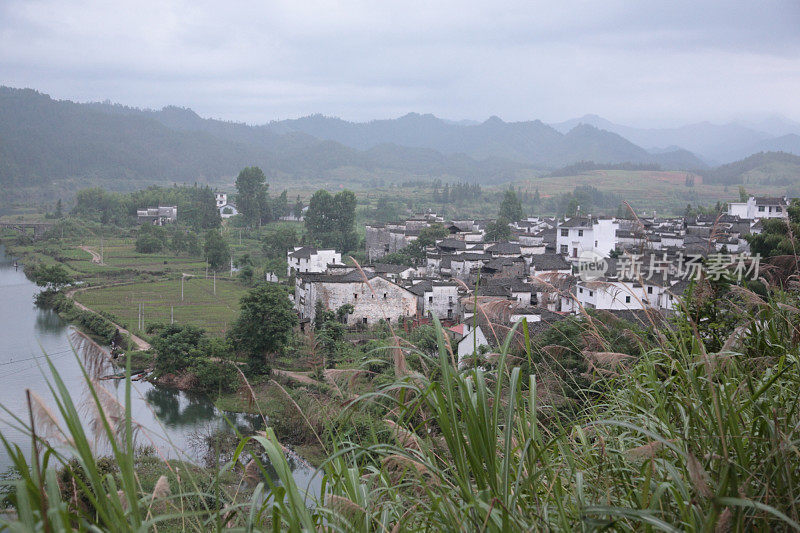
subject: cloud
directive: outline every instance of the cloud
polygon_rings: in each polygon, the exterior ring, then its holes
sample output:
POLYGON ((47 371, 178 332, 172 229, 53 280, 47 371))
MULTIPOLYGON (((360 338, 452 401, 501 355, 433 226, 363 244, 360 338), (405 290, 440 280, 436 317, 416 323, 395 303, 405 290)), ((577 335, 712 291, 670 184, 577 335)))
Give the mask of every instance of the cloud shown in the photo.
POLYGON ((646 2, 609 0, 601 2, 532 2, 406 1, 358 2, 332 1, 210 2, 104 1, 6 0, 0 7, 0 83, 32 87, 62 98, 85 100, 111 99, 125 104, 152 107, 174 104, 194 107, 201 115, 254 122, 318 112, 361 120, 393 116, 410 111, 430 112, 447 117, 480 119, 495 114, 511 120, 531 119, 558 120, 589 112, 623 121, 725 119, 738 114, 778 112, 800 119, 800 104, 793 97, 800 89, 800 5, 795 2, 646 2))

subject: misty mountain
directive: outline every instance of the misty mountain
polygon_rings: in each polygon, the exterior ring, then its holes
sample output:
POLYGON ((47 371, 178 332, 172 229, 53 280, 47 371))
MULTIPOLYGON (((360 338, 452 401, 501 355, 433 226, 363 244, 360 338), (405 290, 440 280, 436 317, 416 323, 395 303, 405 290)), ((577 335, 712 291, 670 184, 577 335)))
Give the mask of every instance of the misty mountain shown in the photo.
POLYGON ((744 157, 758 151, 756 147, 760 142, 770 139, 772 135, 738 123, 716 125, 709 122, 696 123, 674 128, 638 128, 616 124, 596 115, 584 115, 586 116, 551 125, 558 131, 565 132, 580 124, 588 124, 620 135, 634 143, 656 153, 664 151, 663 147, 680 147, 700 156, 708 163, 727 162, 744 157))
POLYGON ((143 184, 171 182, 229 183, 243 166, 260 165, 271 178, 317 183, 331 181, 369 184, 382 177, 436 177, 493 183, 513 180, 534 169, 547 169, 584 160, 611 163, 658 164, 665 168, 700 169, 704 164, 690 152, 675 150, 654 155, 614 133, 580 125, 563 134, 539 121, 507 123, 495 116, 479 124, 441 120, 431 115, 410 114, 399 119, 354 123, 318 115, 259 126, 202 118, 190 109, 172 106, 157 110, 143 110, 105 102, 85 104, 55 100, 34 90, 0 89, 0 184, 22 187, 58 187, 69 190, 76 184, 102 184, 111 188, 133 188, 143 184))
POLYGON ((666 168, 697 169, 707 166, 698 158, 682 149, 664 153, 653 154, 615 133, 598 128, 589 128, 579 124, 563 133, 539 121, 506 122, 494 116, 479 124, 457 123, 440 119, 430 114, 410 113, 400 118, 357 123, 320 115, 313 115, 297 119, 272 122, 267 126, 276 133, 299 132, 319 138, 333 140, 357 149, 368 149, 381 144, 388 144, 431 149, 447 154, 465 154, 475 159, 500 158, 541 168, 552 168, 587 159, 611 163, 627 162, 640 163, 658 163, 666 168))
MULTIPOLYGON (((778 116, 773 116, 757 121, 742 121, 719 125, 704 122, 692 124, 676 128, 650 129, 637 128, 616 124, 599 116, 590 114, 582 117, 550 125, 558 131, 566 133, 579 125, 589 125, 619 134, 630 141, 646 148, 652 154, 662 154, 686 149, 696 154, 710 164, 733 162, 759 152, 778 151, 800 154, 800 123, 778 116)), ((674 160, 666 166, 676 164, 674 160)))

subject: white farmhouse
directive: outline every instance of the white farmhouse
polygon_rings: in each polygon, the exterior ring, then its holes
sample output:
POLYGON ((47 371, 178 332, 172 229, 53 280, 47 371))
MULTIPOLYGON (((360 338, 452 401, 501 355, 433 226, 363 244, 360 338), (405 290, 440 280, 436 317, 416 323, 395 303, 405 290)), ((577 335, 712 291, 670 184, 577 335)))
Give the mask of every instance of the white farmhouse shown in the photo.
POLYGON ((789 216, 787 210, 789 202, 787 197, 758 197, 750 196, 746 202, 733 202, 728 204, 728 215, 737 216, 743 219, 756 220, 767 218, 785 218, 789 216))
POLYGON ((341 254, 332 249, 323 250, 319 250, 313 247, 305 246, 303 247, 294 247, 292 251, 287 252, 287 276, 290 276, 292 272, 299 273, 323 273, 327 271, 328 265, 341 263, 341 254))
POLYGON ((606 258, 616 248, 617 242, 616 233, 620 226, 615 220, 607 218, 579 217, 574 217, 559 223, 556 236, 556 251, 572 260, 577 260, 582 252, 592 252, 606 258))

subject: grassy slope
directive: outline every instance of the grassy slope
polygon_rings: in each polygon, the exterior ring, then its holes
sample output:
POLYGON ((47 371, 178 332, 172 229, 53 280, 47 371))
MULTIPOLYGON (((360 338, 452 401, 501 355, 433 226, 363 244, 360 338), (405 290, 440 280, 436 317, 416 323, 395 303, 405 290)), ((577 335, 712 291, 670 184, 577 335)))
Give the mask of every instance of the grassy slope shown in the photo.
MULTIPOLYGON (((685 185, 687 172, 598 170, 574 176, 537 178, 523 181, 518 184, 532 192, 538 189, 542 198, 572 191, 578 185, 590 185, 603 191, 615 193, 628 202, 636 209, 650 211, 654 209, 663 214, 682 212, 688 202, 694 205, 710 205, 720 201, 738 201, 738 190, 736 186, 713 185, 704 184, 701 176, 695 176, 695 186, 690 188, 685 185)), ((785 186, 755 185, 747 185, 747 190, 752 194, 776 194, 785 192, 785 186)))

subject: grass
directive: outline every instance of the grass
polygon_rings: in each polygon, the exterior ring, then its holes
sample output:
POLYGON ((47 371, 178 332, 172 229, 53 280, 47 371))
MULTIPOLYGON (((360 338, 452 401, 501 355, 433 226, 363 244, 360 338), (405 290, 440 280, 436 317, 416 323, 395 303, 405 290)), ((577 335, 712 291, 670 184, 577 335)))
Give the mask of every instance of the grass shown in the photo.
POLYGON ((143 304, 143 313, 145 326, 150 323, 170 323, 172 311, 175 322, 206 328, 211 334, 222 335, 238 316, 239 301, 248 289, 235 281, 218 276, 215 295, 213 278, 187 278, 184 282, 184 297, 181 301, 181 279, 163 281, 138 283, 81 291, 75 294, 75 300, 96 311, 110 313, 117 317, 136 334, 145 333, 137 328, 139 304, 143 304))
MULTIPOLYGON (((531 193, 538 189, 543 199, 552 196, 573 191, 577 185, 590 185, 604 192, 614 193, 628 201, 637 212, 656 210, 660 215, 681 214, 688 203, 694 205, 712 205, 718 201, 726 202, 739 200, 738 187, 715 184, 704 184, 701 176, 695 176, 695 186, 685 187, 687 172, 667 171, 641 171, 599 170, 573 176, 535 178, 515 183, 531 193)), ((749 184, 745 187, 750 194, 765 195, 785 194, 786 187, 755 184, 749 184)))
MULTIPOLYGON (((65 441, 73 443, 69 454, 61 454, 37 435, 21 414, 10 413, 45 453, 29 462, 24 453, 5 444, 21 476, 14 486, 14 518, 0 517, 0 524, 16 530, 142 530, 164 523, 181 530, 365 531, 774 531, 800 530, 800 325, 800 294, 776 291, 766 300, 753 295, 726 303, 742 305, 737 328, 721 351, 710 353, 699 330, 703 326, 686 316, 652 342, 641 358, 592 372, 585 410, 565 416, 547 397, 546 386, 527 347, 528 373, 509 359, 510 335, 496 357, 481 368, 455 369, 441 326, 436 322, 438 355, 426 356, 429 373, 408 365, 406 350, 392 349, 394 380, 346 405, 354 421, 362 411, 382 409, 389 436, 355 442, 339 435, 322 466, 320 491, 306 496, 297 485, 275 431, 243 438, 231 459, 209 477, 189 469, 163 483, 137 477, 130 412, 118 405, 105 406, 102 395, 94 395, 98 410, 115 416, 100 417, 100 429, 113 445, 112 459, 119 472, 102 476, 67 387, 54 375, 54 395, 66 428, 57 424, 65 441), (72 467, 75 489, 94 507, 91 512, 65 498, 53 472, 67 464, 72 455, 79 459, 72 467), (235 479, 252 480, 252 495, 226 489, 235 479)), ((315 416, 315 405, 298 401, 304 416, 294 415, 293 425, 315 416)), ((49 422, 50 436, 60 434, 49 422)), ((586 334, 594 330, 588 316, 586 334)))

